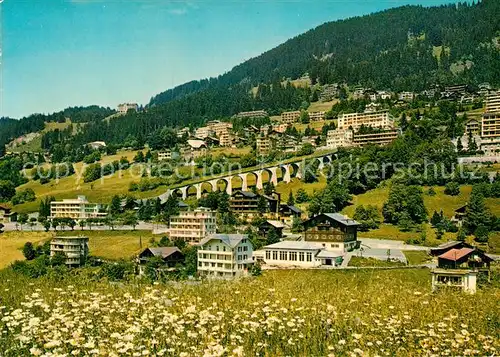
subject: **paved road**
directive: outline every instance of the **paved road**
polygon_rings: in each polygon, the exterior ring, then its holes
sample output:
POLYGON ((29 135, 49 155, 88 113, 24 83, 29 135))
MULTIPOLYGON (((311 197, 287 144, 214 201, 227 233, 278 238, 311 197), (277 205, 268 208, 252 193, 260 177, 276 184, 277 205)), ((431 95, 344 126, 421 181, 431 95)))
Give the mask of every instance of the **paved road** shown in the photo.
MULTIPOLYGON (((155 234, 160 234, 165 232, 168 227, 165 225, 148 223, 144 222, 140 222, 135 228, 136 230, 147 231, 154 231, 155 234)), ((22 230, 25 231, 32 231, 36 232, 45 231, 45 228, 40 224, 38 223, 33 226, 27 224, 23 225, 22 230)), ((13 222, 8 223, 4 223, 5 226, 3 230, 7 232, 8 231, 20 231, 21 229, 20 225, 13 222)), ((110 226, 92 226, 91 231, 107 231, 112 230, 110 226)), ((115 226, 113 230, 133 230, 133 227, 129 226, 115 226)), ((82 231, 81 227, 77 225, 74 229, 75 232, 82 231)), ((71 227, 66 227, 64 231, 71 231, 71 227)), ((89 230, 88 226, 84 226, 84 232, 89 230)), ((64 230, 58 226, 57 231, 62 231, 64 230)))

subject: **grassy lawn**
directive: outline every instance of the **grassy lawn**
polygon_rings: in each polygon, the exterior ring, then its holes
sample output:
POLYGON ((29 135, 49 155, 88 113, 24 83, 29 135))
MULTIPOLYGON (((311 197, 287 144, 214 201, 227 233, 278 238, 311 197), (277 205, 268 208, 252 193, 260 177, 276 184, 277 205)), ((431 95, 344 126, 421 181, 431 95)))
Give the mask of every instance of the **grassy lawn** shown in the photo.
MULTIPOLYGON (((153 236, 150 231, 92 231, 86 230, 82 232, 76 227, 75 231, 57 232, 57 236, 68 236, 83 235, 89 237, 89 247, 91 255, 113 260, 117 260, 123 258, 131 258, 141 251, 141 242, 143 248, 148 247, 153 236)), ((24 259, 21 250, 23 246, 26 242, 39 243, 52 238, 56 233, 52 231, 50 232, 38 232, 21 231, 17 232, 7 232, 0 234, 0 269, 4 268, 14 261, 24 259)), ((154 239, 160 239, 157 235, 154 239)))
POLYGON ((379 260, 374 258, 370 258, 360 257, 353 256, 350 260, 348 264, 348 266, 357 267, 390 267, 405 266, 405 264, 399 261, 395 261, 379 260))
POLYGON ((321 131, 322 127, 326 124, 333 122, 337 123, 337 122, 336 118, 332 120, 312 121, 308 124, 296 123, 292 125, 299 131, 304 132, 305 130, 308 126, 312 129, 314 129, 318 131, 321 131))
POLYGON ((89 237, 89 249, 91 255, 113 260, 117 260, 123 258, 131 258, 137 254, 143 249, 148 246, 153 235, 150 231, 91 231, 87 230, 83 231, 79 231, 75 228, 75 232, 62 232, 57 235, 66 236, 79 235, 81 234, 89 237))
POLYGON ((38 243, 48 239, 51 237, 51 233, 33 232, 7 232, 0 234, 0 270, 16 260, 20 260, 24 259, 23 255, 21 250, 26 242, 38 243))
POLYGON ((335 100, 328 102, 322 102, 320 101, 311 103, 308 109, 309 112, 314 112, 323 111, 325 112, 331 110, 333 105, 337 103, 340 100, 336 99, 335 100))
POLYGON ((429 261, 431 257, 424 251, 415 251, 411 250, 413 251, 402 251, 408 261, 409 265, 420 265, 425 263, 429 261))

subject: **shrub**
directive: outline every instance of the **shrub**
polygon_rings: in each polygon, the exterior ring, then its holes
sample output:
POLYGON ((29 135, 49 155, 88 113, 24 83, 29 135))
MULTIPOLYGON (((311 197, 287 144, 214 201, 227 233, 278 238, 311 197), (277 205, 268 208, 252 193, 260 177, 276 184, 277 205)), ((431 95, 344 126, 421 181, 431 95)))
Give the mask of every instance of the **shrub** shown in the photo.
POLYGON ((448 183, 445 186, 444 192, 446 195, 455 196, 459 195, 460 193, 460 187, 458 183, 453 181, 448 183))

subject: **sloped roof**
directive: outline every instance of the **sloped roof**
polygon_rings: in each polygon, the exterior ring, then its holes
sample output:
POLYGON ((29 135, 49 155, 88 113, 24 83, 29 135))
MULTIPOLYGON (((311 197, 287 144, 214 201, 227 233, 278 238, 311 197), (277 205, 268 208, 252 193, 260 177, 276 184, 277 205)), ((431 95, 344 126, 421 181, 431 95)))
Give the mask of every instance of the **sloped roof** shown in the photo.
POLYGON ((256 194, 250 191, 244 191, 238 190, 233 193, 233 196, 238 193, 240 193, 244 196, 250 198, 254 198, 258 196, 258 194, 256 194))
POLYGON ((456 241, 448 241, 450 242, 443 243, 438 246, 435 248, 430 248, 433 250, 439 250, 449 248, 451 248, 464 242, 456 241))
POLYGON ((276 228, 285 228, 286 226, 283 222, 276 220, 268 220, 264 223, 267 223, 271 225, 276 228))
POLYGON ((282 207, 280 208, 285 208, 285 207, 296 213, 302 213, 302 210, 299 208, 293 205, 288 205, 284 204, 280 206, 282 207))
POLYGON ((459 249, 452 249, 444 253, 437 258, 439 258, 448 260, 452 261, 456 261, 468 255, 474 251, 474 249, 468 248, 463 248, 459 249))
POLYGON ((220 240, 225 244, 232 248, 236 247, 243 239, 248 239, 248 235, 240 234, 212 234, 205 238, 200 242, 200 245, 203 245, 207 243, 212 240, 220 240))
POLYGON ((287 249, 308 250, 320 250, 320 248, 313 244, 309 242, 303 241, 281 241, 264 247, 261 249, 287 249))
POLYGON ((151 247, 149 248, 145 248, 150 250, 152 254, 156 257, 166 258, 176 252, 182 252, 176 247, 151 247))
POLYGON ((197 149, 202 147, 203 146, 207 147, 206 146, 206 143, 202 140, 187 140, 188 145, 192 147, 193 148, 197 149))
POLYGON ((323 213, 321 214, 313 217, 308 220, 308 221, 304 222, 304 224, 308 224, 308 223, 317 219, 318 217, 325 216, 331 219, 336 221, 341 224, 345 226, 359 226, 358 222, 348 217, 338 213, 323 213))

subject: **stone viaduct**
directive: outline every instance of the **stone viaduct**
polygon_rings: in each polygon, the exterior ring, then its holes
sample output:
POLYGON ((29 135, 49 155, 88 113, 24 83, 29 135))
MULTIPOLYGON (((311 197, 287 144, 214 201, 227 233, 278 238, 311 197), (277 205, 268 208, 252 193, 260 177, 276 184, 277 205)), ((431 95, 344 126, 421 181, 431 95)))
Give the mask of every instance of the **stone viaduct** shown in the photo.
POLYGON ((312 158, 302 159, 282 164, 276 164, 264 167, 261 167, 246 171, 242 171, 232 174, 228 174, 224 176, 212 177, 182 186, 169 189, 163 194, 159 196, 162 202, 166 201, 172 194, 176 194, 179 198, 184 200, 190 195, 196 195, 197 199, 201 198, 204 191, 209 192, 213 192, 218 190, 221 183, 225 186, 225 191, 231 196, 233 192, 233 179, 241 181, 241 190, 245 191, 249 191, 249 176, 253 175, 255 179, 255 185, 257 189, 261 190, 267 182, 272 182, 275 186, 280 182, 290 183, 293 178, 302 178, 306 169, 315 161, 318 161, 318 166, 319 171, 332 162, 335 158, 333 152, 312 158), (266 179, 264 173, 268 173, 266 179))

